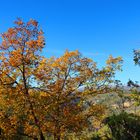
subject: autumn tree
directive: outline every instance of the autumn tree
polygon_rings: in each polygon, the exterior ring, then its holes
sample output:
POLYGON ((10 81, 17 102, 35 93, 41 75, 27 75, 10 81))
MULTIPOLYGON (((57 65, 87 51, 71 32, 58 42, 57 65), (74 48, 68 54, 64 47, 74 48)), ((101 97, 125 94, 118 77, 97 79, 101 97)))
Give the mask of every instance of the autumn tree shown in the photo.
MULTIPOLYGON (((0 81, 1 87, 5 88, 6 89, 5 94, 1 91, 1 97, 8 96, 10 93, 12 98, 13 96, 13 100, 10 98, 10 100, 7 104, 13 102, 13 104, 16 104, 16 108, 12 111, 16 114, 21 114, 23 115, 17 117, 23 117, 22 126, 24 126, 24 131, 22 135, 28 136, 28 132, 24 133, 28 129, 34 127, 32 130, 36 130, 34 131, 39 134, 40 138, 40 139, 44 140, 44 137, 42 131, 40 127, 39 121, 34 110, 34 107, 30 98, 30 92, 29 90, 33 84, 33 81, 34 77, 33 73, 37 66, 41 58, 39 54, 44 46, 44 39, 42 30, 40 29, 37 21, 31 19, 31 20, 26 23, 24 23, 21 19, 17 19, 15 22, 15 27, 11 28, 9 28, 7 32, 1 34, 2 38, 2 42, 0 46, 0 81), (29 117, 32 119, 29 121, 29 117), (32 126, 29 122, 32 122, 32 126)), ((2 117, 0 121, 1 121, 0 125, 2 133, 3 135, 8 134, 8 131, 10 131, 10 127, 16 129, 15 126, 19 126, 14 124, 14 126, 9 123, 9 127, 2 123, 4 122, 2 118, 4 117, 2 117)), ((20 120, 16 120, 17 115, 14 115, 15 119, 19 125, 20 122, 21 124, 20 120)), ((13 115, 7 115, 9 116, 4 116, 10 119, 13 115)), ((3 108, 1 112, 4 112, 3 108)))
POLYGON ((53 135, 55 139, 60 140, 68 133, 75 132, 79 132, 88 127, 90 122, 89 119, 92 117, 100 118, 104 111, 103 106, 95 103, 90 99, 99 94, 110 92, 114 76, 116 71, 121 69, 121 64, 122 60, 121 57, 115 58, 110 56, 105 67, 99 69, 93 60, 82 56, 78 51, 71 51, 73 52, 66 51, 63 56, 56 58, 55 57, 49 58, 41 57, 40 53, 45 44, 42 30, 40 29, 37 21, 31 20, 26 23, 19 19, 15 23, 15 27, 7 29, 9 30, 2 34, 2 42, 0 46, 0 117, 0 131, 2 139, 20 139, 21 136, 37 140, 37 139, 44 140, 47 134, 53 135))
POLYGON ((107 61, 107 66, 100 69, 97 68, 97 64, 91 59, 84 57, 77 51, 71 51, 73 52, 66 51, 64 55, 58 58, 44 58, 41 62, 39 66, 36 70, 36 76, 38 83, 38 90, 42 91, 42 95, 44 99, 43 105, 45 105, 43 110, 45 115, 42 121, 44 125, 44 129, 54 135, 54 139, 59 140, 67 133, 74 132, 78 132, 89 126, 89 118, 93 116, 99 119, 104 112, 103 106, 95 104, 88 99, 92 98, 98 94, 106 93, 110 91, 109 85, 113 82, 113 77, 116 70, 120 69, 120 64, 122 60, 120 57, 114 59, 111 55, 107 61))

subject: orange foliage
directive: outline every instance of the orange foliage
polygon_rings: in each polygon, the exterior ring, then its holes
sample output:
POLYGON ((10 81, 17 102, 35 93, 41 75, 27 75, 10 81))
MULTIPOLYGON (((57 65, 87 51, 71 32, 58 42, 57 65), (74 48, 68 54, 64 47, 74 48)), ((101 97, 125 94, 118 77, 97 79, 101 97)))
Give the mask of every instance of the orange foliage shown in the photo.
POLYGON ((108 92, 108 85, 113 82, 112 76, 113 77, 116 70, 120 70, 121 57, 117 58, 110 57, 107 62, 107 66, 100 69, 97 68, 97 64, 92 60, 84 57, 77 51, 71 51, 73 52, 66 51, 63 56, 56 58, 55 57, 49 58, 41 57, 40 53, 45 44, 42 30, 39 29, 38 22, 32 19, 26 23, 19 19, 17 19, 15 27, 7 29, 9 30, 2 34, 2 42, 0 46, 0 120, 0 130, 2 139, 11 139, 22 136, 35 139, 45 140, 45 135, 48 133, 52 135, 57 139, 63 138, 64 134, 71 132, 78 132, 88 127, 90 117, 96 116, 100 118, 104 112, 104 108, 89 102, 89 97, 93 97, 98 94, 108 92), (87 103, 91 104, 87 105, 87 103))

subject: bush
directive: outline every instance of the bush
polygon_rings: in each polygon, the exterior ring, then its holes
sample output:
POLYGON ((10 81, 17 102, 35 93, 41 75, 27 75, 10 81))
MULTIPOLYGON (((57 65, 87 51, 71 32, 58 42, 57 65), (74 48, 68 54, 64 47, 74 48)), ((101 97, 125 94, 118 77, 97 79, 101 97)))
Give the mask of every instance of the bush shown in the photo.
POLYGON ((109 128, 110 128, 112 135, 113 138, 111 139, 120 140, 140 140, 140 117, 133 114, 129 114, 125 112, 122 112, 122 113, 118 115, 114 115, 107 118, 106 121, 105 121, 109 128))

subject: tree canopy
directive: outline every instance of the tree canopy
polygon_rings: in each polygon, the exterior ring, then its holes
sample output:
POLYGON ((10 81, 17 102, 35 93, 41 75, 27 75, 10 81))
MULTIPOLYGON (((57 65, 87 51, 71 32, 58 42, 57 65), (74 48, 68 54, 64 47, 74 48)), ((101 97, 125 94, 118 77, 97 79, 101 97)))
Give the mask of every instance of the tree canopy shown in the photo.
POLYGON ((93 97, 99 94, 110 92, 111 87, 114 80, 115 73, 117 70, 121 70, 122 58, 120 57, 115 58, 110 56, 106 62, 106 66, 99 69, 97 65, 93 60, 83 56, 77 51, 65 51, 64 55, 57 58, 53 57, 49 58, 40 55, 45 43, 43 32, 40 28, 37 21, 32 19, 27 22, 24 22, 20 19, 16 19, 14 28, 9 28, 7 32, 2 33, 2 42, 0 46, 0 122, 0 131, 2 139, 19 139, 26 136, 27 138, 45 140, 47 136, 51 135, 58 140, 63 139, 66 133, 75 132, 79 132, 86 128, 89 126, 91 117, 96 117, 100 118, 103 114, 105 110, 103 106, 89 102, 89 98, 93 97))

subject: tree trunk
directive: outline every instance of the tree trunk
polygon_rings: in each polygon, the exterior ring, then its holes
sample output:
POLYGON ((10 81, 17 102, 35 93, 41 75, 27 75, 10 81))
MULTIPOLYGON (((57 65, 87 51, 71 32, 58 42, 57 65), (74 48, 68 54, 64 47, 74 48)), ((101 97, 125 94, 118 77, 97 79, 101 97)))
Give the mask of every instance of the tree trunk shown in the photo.
POLYGON ((27 86, 27 83, 25 73, 25 67, 23 62, 23 71, 22 76, 23 74, 23 80, 25 92, 25 96, 26 95, 30 106, 31 112, 34 118, 35 123, 39 130, 40 134, 39 133, 40 137, 40 140, 45 140, 45 138, 41 129, 40 126, 39 122, 34 112, 33 106, 29 96, 29 91, 27 90, 29 90, 27 86))
POLYGON ((40 136, 40 140, 45 140, 45 138, 41 130, 40 136))

